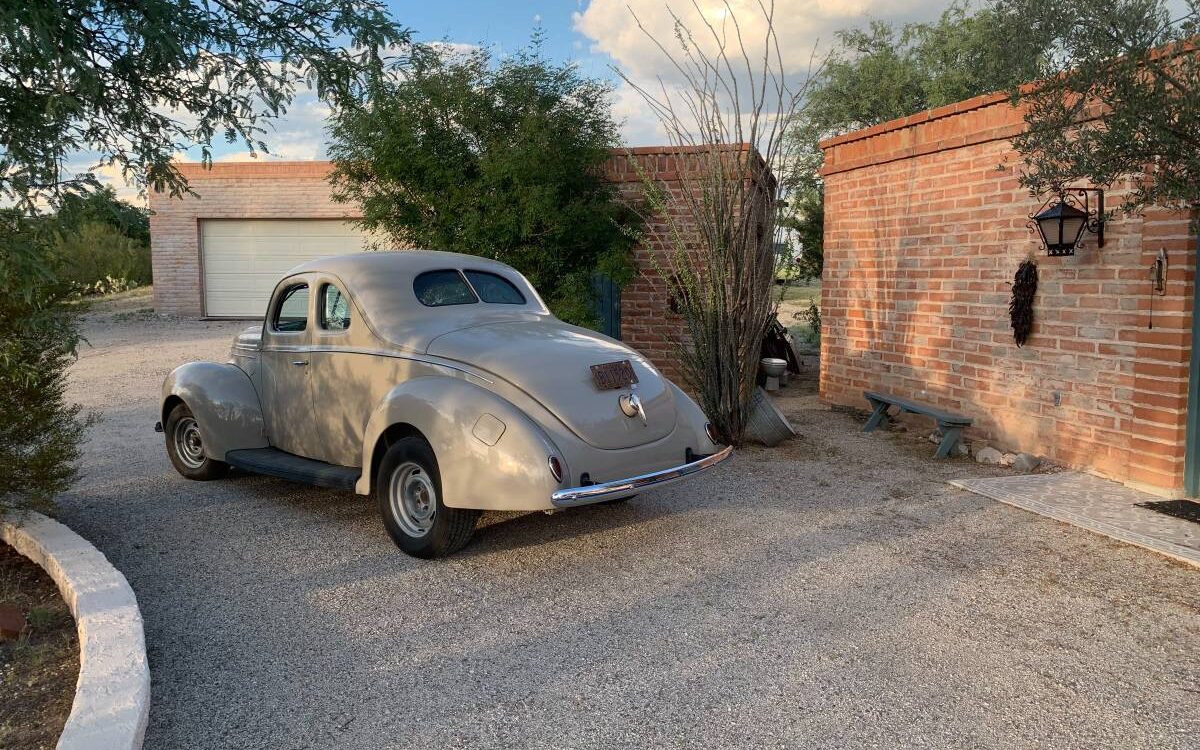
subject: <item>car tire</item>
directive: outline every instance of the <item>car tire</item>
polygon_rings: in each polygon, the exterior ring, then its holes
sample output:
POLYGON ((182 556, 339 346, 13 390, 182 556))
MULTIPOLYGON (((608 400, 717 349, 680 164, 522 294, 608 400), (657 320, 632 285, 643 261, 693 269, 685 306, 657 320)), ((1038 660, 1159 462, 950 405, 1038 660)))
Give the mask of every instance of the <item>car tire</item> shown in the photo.
POLYGON ((380 463, 375 483, 375 493, 385 527, 398 547, 411 556, 428 559, 449 555, 467 545, 481 511, 447 507, 442 503, 440 475, 435 455, 428 443, 420 437, 412 436, 398 440, 389 447, 380 463))
POLYGON ((185 403, 179 403, 172 409, 167 418, 164 430, 167 451, 170 461, 179 474, 188 479, 198 481, 209 481, 225 477, 229 470, 229 465, 204 455, 202 441, 197 420, 185 403))

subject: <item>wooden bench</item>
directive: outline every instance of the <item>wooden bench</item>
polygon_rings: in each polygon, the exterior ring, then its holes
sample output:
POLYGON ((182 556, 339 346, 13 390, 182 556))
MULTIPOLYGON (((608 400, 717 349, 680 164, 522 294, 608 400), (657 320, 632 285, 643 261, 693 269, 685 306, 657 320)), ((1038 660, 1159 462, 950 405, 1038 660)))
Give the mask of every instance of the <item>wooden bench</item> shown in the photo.
POLYGON ((972 424, 971 418, 945 411, 925 404, 889 394, 869 391, 865 391, 864 396, 874 409, 864 428, 863 432, 870 432, 889 420, 888 410, 893 406, 899 407, 899 413, 907 412, 929 416, 937 422, 938 427, 944 435, 936 453, 937 458, 947 458, 961 438, 962 429, 972 424))

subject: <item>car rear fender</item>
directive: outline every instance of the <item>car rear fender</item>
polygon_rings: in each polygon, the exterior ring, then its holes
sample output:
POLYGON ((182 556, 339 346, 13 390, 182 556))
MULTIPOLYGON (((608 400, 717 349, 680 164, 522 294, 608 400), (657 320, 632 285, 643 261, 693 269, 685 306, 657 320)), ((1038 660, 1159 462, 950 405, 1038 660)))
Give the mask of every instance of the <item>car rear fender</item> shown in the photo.
POLYGON ((442 486, 442 499, 446 506, 492 510, 530 510, 550 506, 549 496, 563 485, 550 474, 548 460, 551 455, 562 456, 551 440, 538 425, 513 404, 486 389, 465 380, 449 376, 427 376, 409 380, 389 391, 376 407, 364 431, 363 470, 355 492, 370 495, 383 441, 388 434, 419 433, 430 444, 438 461, 442 486))
POLYGON ((246 373, 233 364, 209 362, 193 362, 179 366, 169 374, 162 386, 161 418, 165 427, 169 411, 181 399, 196 417, 201 434, 205 455, 216 460, 224 460, 227 451, 240 449, 268 447, 269 443, 266 437, 261 406, 257 392, 246 373))

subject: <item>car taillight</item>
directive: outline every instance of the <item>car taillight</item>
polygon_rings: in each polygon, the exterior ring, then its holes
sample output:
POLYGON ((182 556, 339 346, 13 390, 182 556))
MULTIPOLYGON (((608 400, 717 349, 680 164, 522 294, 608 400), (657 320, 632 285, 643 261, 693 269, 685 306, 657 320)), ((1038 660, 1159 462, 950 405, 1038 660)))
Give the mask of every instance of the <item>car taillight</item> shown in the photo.
POLYGON ((549 456, 548 461, 549 467, 552 474, 556 481, 561 482, 563 477, 563 469, 560 460, 554 456, 549 456))
POLYGON ((706 423, 705 427, 705 431, 708 437, 713 444, 720 444, 719 437, 714 427, 711 423, 706 423))

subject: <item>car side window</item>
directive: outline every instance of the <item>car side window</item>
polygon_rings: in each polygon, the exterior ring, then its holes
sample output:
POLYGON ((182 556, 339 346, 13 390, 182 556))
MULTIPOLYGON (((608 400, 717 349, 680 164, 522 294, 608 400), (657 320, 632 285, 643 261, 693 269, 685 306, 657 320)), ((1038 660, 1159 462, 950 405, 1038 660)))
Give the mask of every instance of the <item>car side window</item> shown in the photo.
POLYGON ((320 328, 331 331, 345 331, 351 326, 351 308, 349 300, 338 287, 332 284, 325 284, 322 291, 321 300, 320 328))
POLYGON ((470 283, 483 302, 501 304, 525 304, 526 300, 524 296, 515 285, 500 275, 488 272, 467 270, 465 274, 470 283))
POLYGON ((425 272, 420 274, 414 279, 413 286, 416 297, 423 305, 432 307, 439 306, 469 304, 478 302, 477 297, 461 274, 455 270, 446 269, 425 272))
POLYGON ((309 289, 307 284, 297 284, 288 288, 281 294, 273 322, 273 330, 280 332, 301 332, 306 330, 308 313, 309 289))

